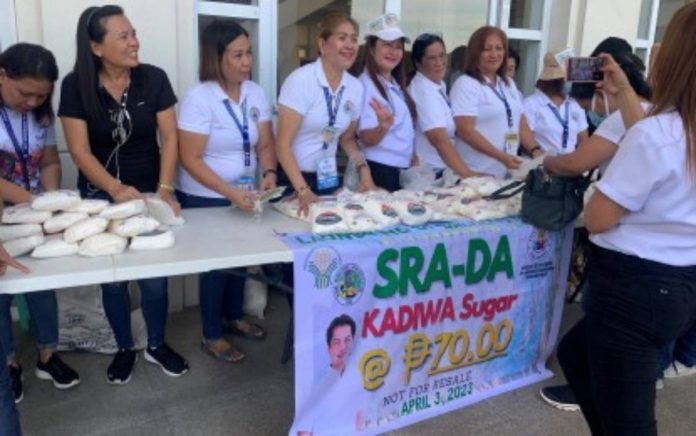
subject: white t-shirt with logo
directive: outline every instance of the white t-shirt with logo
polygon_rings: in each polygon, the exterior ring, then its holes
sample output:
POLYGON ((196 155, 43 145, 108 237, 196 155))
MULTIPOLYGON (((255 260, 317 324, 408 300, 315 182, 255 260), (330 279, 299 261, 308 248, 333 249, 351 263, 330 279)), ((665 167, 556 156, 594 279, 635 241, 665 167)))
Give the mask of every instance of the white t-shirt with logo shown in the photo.
POLYGON ((451 141, 455 144, 455 125, 451 107, 444 82, 437 84, 418 71, 410 83, 408 90, 416 105, 417 115, 415 142, 415 147, 421 163, 438 170, 446 169, 446 165, 435 147, 428 139, 425 133, 433 129, 444 128, 451 141))
POLYGON ((292 143, 292 150, 301 171, 308 172, 316 172, 318 161, 327 156, 335 156, 337 151, 339 137, 348 127, 352 121, 357 120, 360 114, 360 105, 363 100, 363 87, 359 80, 345 71, 336 92, 330 89, 320 59, 295 70, 287 78, 283 84, 278 99, 278 103, 291 109, 304 117, 292 143), (322 148, 324 143, 322 133, 329 124, 329 114, 324 89, 328 89, 331 97, 331 104, 334 105, 341 88, 344 87, 334 126, 335 134, 326 151, 322 148))
POLYGON ((533 94, 524 99, 524 114, 538 144, 545 153, 556 155, 571 153, 576 149, 578 134, 588 129, 588 125, 584 111, 574 99, 567 97, 560 106, 556 106, 547 95, 537 89, 533 94), (565 148, 563 144, 563 127, 560 121, 554 113, 553 107, 560 118, 568 123, 568 136, 565 148), (566 121, 566 105, 568 113, 566 121))
MULTIPOLYGON (((180 106, 178 121, 178 129, 209 136, 202 160, 220 177, 230 186, 245 173, 243 137, 240 130, 223 102, 228 100, 240 124, 244 123, 244 109, 245 107, 251 150, 249 171, 254 175, 256 171, 256 155, 255 150, 259 137, 258 124, 271 121, 271 110, 263 90, 258 84, 248 80, 241 84, 239 102, 232 101, 216 81, 207 81, 197 85, 189 91, 180 106)), ((210 198, 223 198, 220 194, 202 185, 180 166, 178 170, 178 188, 187 194, 210 198)))
POLYGON ((596 186, 602 193, 628 211, 615 226, 606 232, 592 235, 590 240, 601 247, 646 259, 677 266, 696 266, 696 183, 693 176, 689 171, 686 156, 686 139, 681 117, 675 110, 644 119, 628 130, 606 172, 596 186))
MULTIPOLYGON (((484 84, 467 74, 458 78, 453 85, 449 95, 451 102, 454 117, 463 116, 476 117, 475 129, 481 134, 496 148, 501 151, 505 151, 505 140, 506 134, 511 133, 519 135, 519 123, 522 112, 522 103, 518 89, 511 79, 507 83, 497 76, 497 90, 503 94, 510 107, 512 115, 512 127, 508 126, 508 121, 505 107, 503 102, 493 89, 488 79, 484 77, 484 84)), ((456 144, 462 158, 472 171, 490 174, 499 178, 504 178, 507 172, 505 165, 493 158, 480 152, 461 139, 457 137, 456 144)))
MULTIPOLYGON (((31 193, 37 193, 41 190, 40 171, 40 160, 45 146, 56 146, 55 126, 53 122, 46 126, 40 125, 30 111, 27 115, 28 147, 28 157, 27 168, 31 193)), ((23 188, 26 187, 20 156, 16 152, 13 143, 4 123, 0 118, 0 150, 5 156, 0 166, 4 172, 9 170, 9 174, 3 174, 4 178, 23 188), (14 168, 8 168, 4 166, 14 159, 14 168)), ((6 112, 15 137, 21 148, 23 142, 22 131, 22 114, 9 108, 5 107, 6 112)))
POLYGON ((358 78, 363 85, 365 91, 361 108, 361 114, 358 127, 358 131, 373 129, 379 124, 375 110, 371 107, 370 103, 373 98, 384 108, 390 110, 394 117, 394 122, 378 144, 372 145, 367 145, 359 141, 362 152, 366 159, 386 165, 401 168, 409 168, 414 149, 414 124, 406 102, 404 92, 394 80, 389 82, 379 77, 389 99, 384 99, 366 70, 358 78))

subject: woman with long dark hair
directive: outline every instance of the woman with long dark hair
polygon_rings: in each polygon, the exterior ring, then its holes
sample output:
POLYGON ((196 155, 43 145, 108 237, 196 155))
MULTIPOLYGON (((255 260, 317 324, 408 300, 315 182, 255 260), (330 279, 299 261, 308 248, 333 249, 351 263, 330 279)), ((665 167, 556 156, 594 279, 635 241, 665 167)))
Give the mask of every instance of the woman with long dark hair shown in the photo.
MULTIPOLYGON (((70 153, 79 170, 78 187, 83 197, 108 199, 117 202, 141 198, 143 192, 155 192, 178 211, 172 183, 177 162, 177 140, 175 108, 176 98, 165 72, 154 66, 140 63, 138 56, 139 42, 132 25, 119 6, 88 7, 80 16, 76 35, 77 53, 74 69, 63 79, 59 112, 70 153)), ((165 330, 168 308, 167 277, 139 280, 143 313, 148 330, 148 344, 143 357, 149 362, 160 366, 167 375, 180 376, 188 371, 188 363, 165 343, 165 330)), ((107 381, 111 384, 124 384, 130 380, 136 357, 130 325, 130 299, 127 282, 102 284, 102 293, 105 312, 115 335, 119 350, 107 371, 107 381)))
MULTIPOLYGON (((696 162, 696 85, 696 4, 689 4, 678 10, 666 28, 662 45, 651 74, 653 106, 647 117, 629 129, 585 210, 585 223, 591 234, 592 252, 589 281, 591 294, 585 317, 564 336, 558 350, 559 361, 591 430, 594 435, 656 435, 655 404, 655 385, 661 350, 692 326, 696 315, 696 184, 695 180, 696 162)), ((615 90, 620 98, 633 97, 636 112, 642 111, 631 87, 625 84, 615 90)))
MULTIPOLYGON (((54 125, 54 114, 51 104, 54 84, 58 77, 58 68, 51 52, 39 45, 20 43, 7 48, 0 56, 0 152, 5 163, 9 165, 0 181, 0 192, 4 200, 13 203, 28 203, 39 192, 58 189, 60 185, 61 168, 56 145, 54 125)), ((52 381, 57 388, 66 389, 76 385, 81 381, 78 374, 61 360, 55 352, 58 341, 58 325, 56 296, 54 290, 24 293, 34 327, 39 354, 35 373, 38 378, 52 381)), ((23 399, 22 369, 15 354, 10 307, 14 294, 0 294, 0 339, 12 381, 15 402, 23 399)))
POLYGON ((414 139, 415 135, 414 124, 416 117, 416 108, 412 98, 406 91, 406 75, 404 57, 404 44, 409 41, 398 25, 398 21, 394 14, 387 14, 370 23, 367 37, 364 70, 359 79, 362 83, 365 91, 358 128, 359 144, 370 168, 372 176, 376 185, 391 192, 400 189, 400 170, 409 168, 415 160, 414 139))

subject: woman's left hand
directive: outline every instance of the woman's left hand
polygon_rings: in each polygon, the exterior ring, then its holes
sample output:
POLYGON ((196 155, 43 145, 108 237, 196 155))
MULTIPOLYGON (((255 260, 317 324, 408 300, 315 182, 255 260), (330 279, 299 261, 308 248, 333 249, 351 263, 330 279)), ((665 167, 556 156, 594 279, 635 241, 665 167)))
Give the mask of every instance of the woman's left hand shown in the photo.
POLYGON ((181 207, 174 194, 174 193, 169 190, 160 188, 157 192, 157 196, 161 199, 165 201, 172 209, 174 211, 175 215, 179 216, 181 211, 181 207))
POLYGON ((621 67, 610 54, 602 53, 598 56, 602 61, 603 80, 598 83, 597 87, 612 95, 616 95, 624 91, 632 90, 631 85, 626 75, 621 67))

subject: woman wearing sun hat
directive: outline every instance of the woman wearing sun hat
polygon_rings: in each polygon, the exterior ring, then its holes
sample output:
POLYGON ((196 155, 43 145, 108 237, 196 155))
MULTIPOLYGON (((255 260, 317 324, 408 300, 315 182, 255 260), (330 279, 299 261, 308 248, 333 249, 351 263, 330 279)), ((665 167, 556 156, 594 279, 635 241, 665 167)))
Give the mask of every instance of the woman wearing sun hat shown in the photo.
POLYGON ((588 126, 584 111, 575 100, 567 96, 564 91, 565 77, 565 71, 552 53, 548 52, 544 57, 544 67, 536 83, 536 91, 524 100, 524 115, 537 143, 546 154, 565 154, 573 152, 578 144, 588 138, 588 126))
POLYGON ((400 170, 410 167, 415 157, 414 147, 416 107, 411 97, 406 91, 407 80, 404 62, 404 44, 410 41, 399 27, 398 17, 394 14, 386 14, 370 22, 366 39, 365 67, 359 78, 365 90, 358 128, 359 144, 370 168, 373 179, 376 185, 389 191, 395 191, 401 188, 399 180, 400 170))

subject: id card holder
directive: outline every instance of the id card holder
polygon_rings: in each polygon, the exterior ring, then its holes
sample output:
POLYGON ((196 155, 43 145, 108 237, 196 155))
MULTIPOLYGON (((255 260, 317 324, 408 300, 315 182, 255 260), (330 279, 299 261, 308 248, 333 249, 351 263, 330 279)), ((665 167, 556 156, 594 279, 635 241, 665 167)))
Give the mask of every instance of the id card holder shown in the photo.
POLYGON ((324 156, 317 161, 317 190, 321 191, 324 190, 337 188, 339 183, 336 160, 335 156, 324 156))
POLYGON ((337 130, 335 127, 331 126, 327 126, 322 129, 321 135, 322 139, 322 140, 325 144, 329 144, 333 143, 336 137, 337 130))
POLYGON ((505 153, 512 155, 516 155, 519 147, 519 135, 514 132, 507 132, 505 135, 505 153))
POLYGON ((256 181, 253 173, 246 169, 242 176, 239 177, 234 183, 234 188, 238 189, 251 192, 256 190, 256 181))

